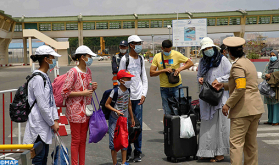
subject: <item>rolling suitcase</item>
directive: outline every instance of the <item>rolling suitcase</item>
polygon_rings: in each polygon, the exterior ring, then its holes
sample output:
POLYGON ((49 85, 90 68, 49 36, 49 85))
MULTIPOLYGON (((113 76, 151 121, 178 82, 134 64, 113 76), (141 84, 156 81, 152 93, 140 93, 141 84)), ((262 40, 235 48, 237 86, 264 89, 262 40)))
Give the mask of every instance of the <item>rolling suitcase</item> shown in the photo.
MULTIPOLYGON (((191 157, 189 156, 193 156, 193 159, 197 159, 196 155, 198 148, 197 139, 197 135, 198 133, 196 128, 197 126, 197 118, 195 114, 191 114, 190 115, 191 111, 189 111, 190 116, 193 126, 195 132, 195 136, 189 139, 184 139, 180 138, 180 116, 169 115, 165 115, 164 120, 164 151, 168 161, 171 161, 178 162, 178 158, 185 158, 187 159, 191 157)), ((187 89, 187 97, 185 98, 190 98, 188 94, 188 87, 182 87, 187 89)), ((187 102, 190 101, 189 99, 187 102)))

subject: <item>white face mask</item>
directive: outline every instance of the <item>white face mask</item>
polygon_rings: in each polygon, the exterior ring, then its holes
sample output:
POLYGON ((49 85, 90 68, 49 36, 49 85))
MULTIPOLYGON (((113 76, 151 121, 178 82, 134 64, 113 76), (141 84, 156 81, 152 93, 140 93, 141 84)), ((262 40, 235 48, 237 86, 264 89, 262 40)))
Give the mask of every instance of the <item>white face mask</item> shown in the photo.
POLYGON ((127 52, 127 49, 120 49, 120 52, 123 54, 127 52))
POLYGON ((126 88, 130 88, 132 82, 130 81, 125 81, 124 80, 125 84, 123 84, 126 88))

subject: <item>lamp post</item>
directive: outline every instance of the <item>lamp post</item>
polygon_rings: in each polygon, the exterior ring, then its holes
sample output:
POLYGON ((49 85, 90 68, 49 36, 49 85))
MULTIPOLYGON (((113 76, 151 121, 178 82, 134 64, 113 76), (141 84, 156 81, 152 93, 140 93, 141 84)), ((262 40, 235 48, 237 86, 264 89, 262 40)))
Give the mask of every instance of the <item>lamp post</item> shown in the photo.
POLYGON ((167 27, 169 30, 169 41, 170 39, 170 33, 171 25, 167 25, 167 27))
MULTIPOLYGON (((174 12, 177 14, 177 21, 178 19, 178 12, 174 12)), ((176 52, 177 50, 177 45, 176 47, 176 52)))
POLYGON ((155 53, 154 52, 154 35, 152 33, 152 39, 153 51, 153 57, 155 53))

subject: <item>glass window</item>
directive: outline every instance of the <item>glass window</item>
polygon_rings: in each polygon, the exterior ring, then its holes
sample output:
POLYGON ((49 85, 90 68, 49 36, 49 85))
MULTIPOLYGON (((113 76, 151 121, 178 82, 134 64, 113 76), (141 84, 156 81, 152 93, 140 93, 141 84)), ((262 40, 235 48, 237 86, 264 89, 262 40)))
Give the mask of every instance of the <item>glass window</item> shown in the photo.
POLYGON ((52 23, 52 30, 55 31, 64 31, 65 30, 65 26, 64 23, 52 23))
POLYGON ((96 29, 108 29, 108 22, 96 22, 96 29))
POLYGON ((172 20, 164 20, 164 26, 162 27, 167 27, 167 25, 171 25, 172 27, 172 20))
POLYGON ((110 29, 121 29, 121 22, 119 21, 115 22, 110 22, 110 29))
POLYGON ((217 26, 228 25, 228 18, 217 18, 217 26))
POLYGON ((258 24, 269 24, 270 22, 270 16, 261 16, 260 15, 258 24))
POLYGON ((83 30, 94 30, 95 28, 95 22, 83 22, 83 30))
POLYGON ((138 21, 138 28, 149 28, 149 21, 148 20, 146 21, 138 21))
POLYGON ((272 19, 272 23, 279 23, 279 16, 273 16, 272 19))
POLYGON ((39 31, 51 31, 51 23, 40 23, 39 26, 39 31))
POLYGON ((66 30, 78 30, 78 23, 66 23, 66 30))
POLYGON ((123 21, 123 29, 130 29, 135 28, 135 21, 123 21))
POLYGON ((241 18, 239 17, 230 17, 230 21, 229 25, 240 25, 241 23, 241 18))
POLYGON ((162 20, 152 20, 151 23, 151 28, 162 28, 162 20))
POLYGON ((246 17, 246 24, 257 24, 257 17, 246 17))
POLYGON ((15 27, 14 31, 17 32, 21 32, 22 30, 22 24, 21 23, 17 23, 15 26, 15 27))
POLYGON ((215 26, 215 23, 216 19, 214 18, 210 18, 208 19, 207 20, 207 26, 215 26))

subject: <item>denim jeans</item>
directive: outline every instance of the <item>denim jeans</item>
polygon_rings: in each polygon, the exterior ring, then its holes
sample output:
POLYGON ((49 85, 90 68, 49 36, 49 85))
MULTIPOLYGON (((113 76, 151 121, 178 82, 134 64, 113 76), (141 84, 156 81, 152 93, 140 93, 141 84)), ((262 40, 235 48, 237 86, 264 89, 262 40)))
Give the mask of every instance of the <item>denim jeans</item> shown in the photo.
MULTIPOLYGON (((131 100, 133 113, 138 120, 139 120, 141 126, 142 128, 142 115, 143 105, 138 105, 140 102, 140 100, 131 100)), ((135 150, 140 151, 138 152, 142 153, 141 149, 142 145, 142 133, 141 133, 138 138, 135 142, 134 144, 135 150)), ((132 150, 131 144, 129 144, 127 152, 129 154, 131 154, 132 150)))
MULTIPOLYGON (((175 87, 160 87, 161 96, 162 100, 162 104, 164 112, 164 114, 171 114, 172 112, 168 104, 168 98, 170 98, 174 96, 177 97, 179 97, 179 89, 177 89, 183 85, 181 84, 175 87)), ((183 89, 180 89, 180 97, 184 97, 184 93, 183 89)), ((176 110, 174 110, 174 114, 177 115, 178 115, 178 111, 176 110)))
POLYGON ((49 149, 49 144, 47 144, 41 140, 43 139, 40 138, 40 136, 38 136, 35 142, 36 143, 40 142, 41 141, 43 145, 43 147, 41 151, 40 153, 39 151, 38 155, 36 152, 36 156, 33 158, 32 163, 34 165, 47 165, 47 160, 49 149))

